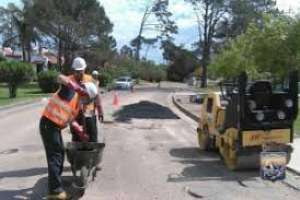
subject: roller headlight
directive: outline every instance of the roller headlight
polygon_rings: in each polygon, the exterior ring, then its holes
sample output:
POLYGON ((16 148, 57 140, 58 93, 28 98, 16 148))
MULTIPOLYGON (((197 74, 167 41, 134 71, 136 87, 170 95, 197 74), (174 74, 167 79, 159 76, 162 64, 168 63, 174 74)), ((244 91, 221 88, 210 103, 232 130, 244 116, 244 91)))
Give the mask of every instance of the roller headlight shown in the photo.
POLYGON ((251 111, 255 110, 257 106, 255 101, 251 100, 249 100, 248 103, 249 108, 251 111))
POLYGON ((286 118, 286 114, 282 111, 277 111, 277 115, 278 119, 283 120, 286 118))
POLYGON ((285 106, 289 108, 293 107, 293 101, 291 99, 287 99, 286 101, 285 99, 285 106))
POLYGON ((263 121, 265 117, 264 113, 262 112, 258 112, 256 115, 256 120, 259 121, 263 121))

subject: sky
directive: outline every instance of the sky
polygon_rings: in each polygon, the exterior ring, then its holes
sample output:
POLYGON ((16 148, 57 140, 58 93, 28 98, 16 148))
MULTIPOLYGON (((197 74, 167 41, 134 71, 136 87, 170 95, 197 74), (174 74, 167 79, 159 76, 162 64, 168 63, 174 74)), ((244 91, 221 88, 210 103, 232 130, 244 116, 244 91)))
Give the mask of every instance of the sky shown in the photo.
MULTIPOLYGON (((137 36, 139 29, 140 24, 143 14, 146 5, 154 1, 152 0, 99 0, 104 7, 107 15, 110 19, 114 25, 114 27, 112 35, 116 38, 117 42, 117 47, 119 48, 126 44, 128 45, 133 38, 137 36)), ((194 43, 198 38, 196 19, 191 6, 183 0, 169 0, 170 11, 173 13, 173 20, 175 20, 178 26, 178 33, 175 37, 175 42, 178 44, 183 44, 185 47, 190 48, 192 43, 194 43)), ((280 9, 285 11, 300 12, 300 0, 277 0, 277 4, 280 9)), ((153 48, 149 50, 147 55, 149 59, 152 59, 160 62, 162 59, 161 52, 156 49, 158 48, 153 48)), ((10 2, 18 3, 21 0, 0 0, 0 6, 6 5, 10 2)), ((146 36, 151 37, 155 36, 155 32, 148 31, 143 35, 146 36)), ((141 56, 145 56, 145 51, 141 52, 141 56)))
MULTIPOLYGON (((145 5, 141 4, 141 2, 147 2, 151 4, 152 0, 100 0, 100 2, 104 7, 108 16, 114 24, 114 30, 113 34, 117 41, 118 47, 119 48, 125 44, 129 44, 131 39, 137 36, 139 30, 140 22, 142 18, 145 5)), ((176 22, 178 26, 178 33, 175 37, 175 42, 178 44, 184 44, 186 48, 190 48, 192 43, 196 42, 198 38, 197 26, 196 19, 191 6, 183 0, 169 0, 170 11, 173 13, 173 18, 176 22)), ((278 8, 287 12, 291 9, 291 11, 297 11, 300 7, 300 0, 277 0, 278 8)), ((162 60, 161 52, 154 48, 149 50, 148 54, 148 58, 160 61, 162 60)), ((147 33, 146 31, 145 36, 149 35, 153 35, 153 33, 147 33)), ((140 54, 145 56, 145 51, 140 54)))

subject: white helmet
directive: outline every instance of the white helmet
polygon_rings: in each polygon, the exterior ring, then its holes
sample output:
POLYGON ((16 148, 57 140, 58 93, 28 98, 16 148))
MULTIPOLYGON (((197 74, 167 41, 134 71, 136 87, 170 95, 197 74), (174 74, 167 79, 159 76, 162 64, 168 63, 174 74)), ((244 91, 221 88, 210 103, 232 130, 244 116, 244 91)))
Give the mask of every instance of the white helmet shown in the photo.
POLYGON ((86 62, 83 58, 79 57, 76 57, 73 61, 72 65, 72 69, 75 70, 84 70, 87 66, 86 62))
POLYGON ((97 76, 99 75, 99 72, 95 70, 92 72, 92 75, 97 76))
POLYGON ((97 95, 98 93, 98 89, 96 85, 94 83, 90 82, 85 82, 87 83, 83 83, 85 87, 87 92, 90 99, 94 99, 97 95))

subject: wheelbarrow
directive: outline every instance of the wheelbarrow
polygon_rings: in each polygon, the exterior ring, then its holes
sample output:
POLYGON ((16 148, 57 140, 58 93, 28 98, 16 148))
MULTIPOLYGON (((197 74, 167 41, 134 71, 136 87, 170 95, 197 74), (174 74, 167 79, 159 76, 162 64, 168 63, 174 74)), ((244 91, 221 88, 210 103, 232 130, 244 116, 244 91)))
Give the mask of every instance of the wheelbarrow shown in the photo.
POLYGON ((71 170, 74 178, 75 178, 75 181, 73 182, 73 186, 78 188, 81 189, 85 190, 89 182, 94 180, 96 176, 97 172, 96 168, 97 166, 102 160, 103 151, 105 146, 105 143, 86 142, 68 142, 66 146, 66 149, 67 159, 71 166, 71 170))

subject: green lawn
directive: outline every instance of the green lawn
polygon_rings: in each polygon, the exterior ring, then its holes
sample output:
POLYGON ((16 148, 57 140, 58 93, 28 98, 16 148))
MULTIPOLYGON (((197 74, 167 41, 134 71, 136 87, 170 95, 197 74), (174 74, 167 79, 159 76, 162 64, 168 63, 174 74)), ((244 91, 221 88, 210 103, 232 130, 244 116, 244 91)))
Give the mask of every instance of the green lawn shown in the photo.
POLYGON ((33 82, 34 83, 29 83, 19 87, 17 93, 17 98, 11 99, 9 98, 9 94, 7 86, 4 84, 0 84, 0 106, 2 106, 16 103, 24 101, 27 101, 42 97, 47 96, 47 94, 42 93, 37 83, 33 82))

